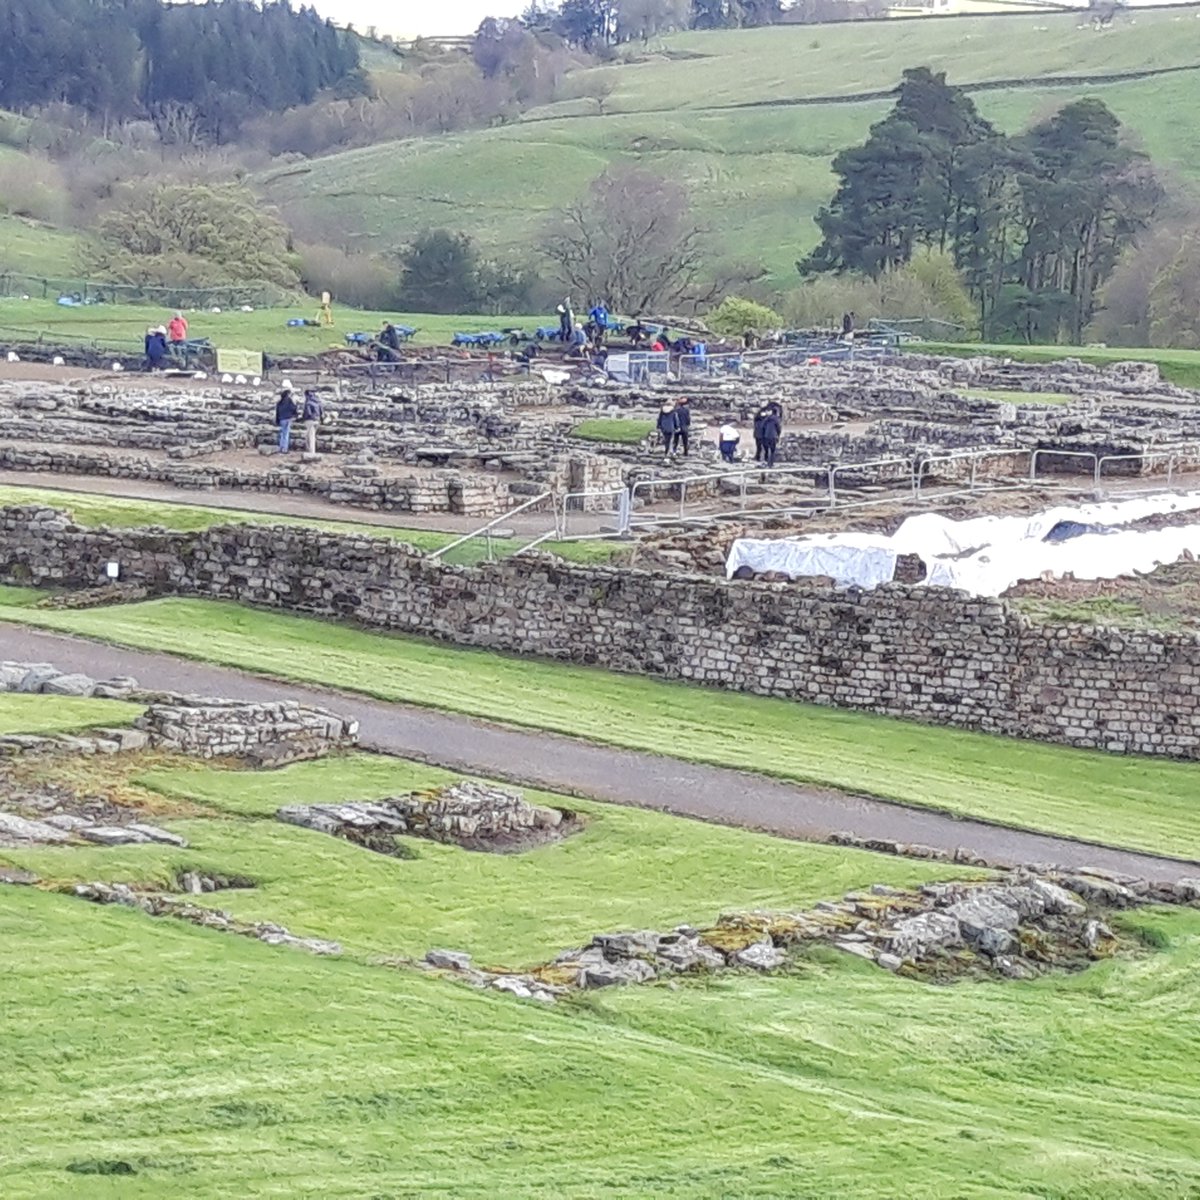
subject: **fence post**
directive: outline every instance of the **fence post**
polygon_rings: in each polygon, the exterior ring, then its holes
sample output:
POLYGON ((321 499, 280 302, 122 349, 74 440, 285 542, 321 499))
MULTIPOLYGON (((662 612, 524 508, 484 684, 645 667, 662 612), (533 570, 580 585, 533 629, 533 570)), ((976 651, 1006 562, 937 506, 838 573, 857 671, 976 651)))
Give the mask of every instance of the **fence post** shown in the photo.
POLYGON ((828 468, 828 495, 830 507, 834 507, 836 503, 835 482, 836 466, 831 463, 828 468))

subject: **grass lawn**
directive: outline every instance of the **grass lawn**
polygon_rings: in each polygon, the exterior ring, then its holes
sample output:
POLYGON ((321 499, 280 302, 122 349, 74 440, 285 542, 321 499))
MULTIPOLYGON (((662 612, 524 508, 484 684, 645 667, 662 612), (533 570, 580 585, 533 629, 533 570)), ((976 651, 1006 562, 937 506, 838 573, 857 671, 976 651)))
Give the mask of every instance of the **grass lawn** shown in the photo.
MULTIPOLYGON (((931 343, 919 344, 922 353, 968 356, 986 355, 1023 361, 1040 362, 1072 357, 1087 363, 1102 366, 1115 362, 1135 360, 1157 363, 1165 379, 1181 387, 1200 388, 1200 350, 1161 348, 1130 348, 1122 347, 1088 348, 1059 345, 1032 345, 964 343, 931 343)), ((993 398, 1003 395, 997 392, 993 398)))
MULTIPOLYGON (((424 552, 435 550, 457 539, 459 534, 363 523, 309 519, 251 511, 115 497, 100 494, 0 485, 0 506, 35 504, 70 510, 77 524, 88 527, 105 526, 123 528, 157 525, 171 530, 196 531, 216 526, 242 523, 312 527, 339 533, 389 538, 405 542, 424 552)), ((576 562, 593 563, 609 561, 619 544, 596 540, 576 542, 541 542, 539 549, 576 562)), ((472 564, 486 559, 486 544, 477 538, 451 550, 442 560, 454 564, 472 564)), ((529 538, 497 538, 492 541, 493 553, 500 558, 527 543, 529 538)))
POLYGON ((273 813, 284 804, 373 799, 459 779, 456 774, 389 757, 355 754, 258 774, 202 766, 175 768, 150 766, 133 781, 169 797, 194 802, 212 814, 165 822, 190 842, 186 850, 167 847, 0 849, 0 859, 52 878, 159 881, 188 866, 247 875, 259 882, 256 889, 223 892, 206 900, 246 920, 276 920, 296 932, 339 940, 353 956, 422 955, 433 945, 465 949, 485 963, 530 966, 604 931, 709 922, 728 907, 796 908, 874 881, 910 884, 972 872, 938 863, 920 863, 836 847, 816 846, 619 806, 590 803, 523 789, 532 800, 584 813, 586 828, 560 843, 519 854, 476 853, 419 839, 403 840, 414 857, 400 860, 369 852, 344 841, 278 822, 273 813))
POLYGON ((70 732, 87 728, 128 724, 142 712, 142 706, 121 701, 36 694, 0 693, 0 733, 50 734, 70 732))
MULTIPOLYGON (((287 327, 289 318, 315 318, 320 304, 315 299, 305 307, 263 309, 250 313, 234 311, 190 313, 190 335, 209 338, 215 346, 269 351, 274 354, 313 354, 344 346, 344 335, 354 332, 377 333, 385 319, 416 327, 415 345, 448 345, 455 333, 520 328, 530 333, 538 326, 554 322, 549 314, 501 317, 368 312, 334 305, 335 327, 287 327)), ((87 342, 115 349, 140 350, 146 327, 163 322, 170 313, 158 306, 105 304, 74 308, 61 307, 52 299, 0 298, 0 340, 31 340, 40 336, 56 342, 87 342)))
POLYGON ((654 426, 650 421, 620 418, 597 418, 579 422, 571 431, 571 436, 585 440, 631 444, 639 444, 652 433, 654 426))
MULTIPOLYGON (((24 275, 41 276, 73 275, 77 271, 81 236, 73 231, 62 230, 43 223, 7 214, 0 214, 0 276, 9 271, 24 275)), ((19 170, 24 157, 15 153, 0 159, 0 170, 19 170)), ((0 325, 6 323, 0 317, 0 325)), ((0 304, 9 303, 0 299, 0 304)))
POLYGON ((1141 960, 1112 960, 1071 979, 933 988, 818 953, 789 980, 730 977, 709 985, 631 989, 548 1010, 425 977, 308 955, 29 889, 0 890, 0 935, 9 953, 0 981, 9 1067, 0 1080, 6 1135, 0 1154, 0 1187, 10 1200, 69 1195, 158 1200, 164 1196, 486 1196, 585 1198, 601 1195, 891 1200, 897 1196, 963 1198, 1030 1196, 1100 1200, 1188 1197, 1200 1190, 1198 1054, 1200 915, 1138 916, 1168 948, 1141 960))
POLYGON ((594 669, 475 651, 218 602, 172 599, 72 613, 0 606, 1 617, 138 647, 165 651, 301 680, 656 752, 665 747, 683 758, 767 771, 796 781, 820 783, 909 803, 1153 852, 1200 857, 1200 834, 1194 818, 1200 766, 1149 758, 1116 756, 922 725, 859 713, 614 674, 594 669), (181 647, 179 629, 195 635, 181 647))
MULTIPOLYGON (((395 860, 270 818, 279 803, 378 796, 446 778, 435 768, 355 753, 266 772, 128 763, 136 782, 209 815, 155 819, 188 836, 191 846, 0 850, 0 861, 27 864, 48 877, 150 880, 186 866, 251 874, 260 886, 201 898, 246 919, 265 919, 342 941, 346 954, 334 960, 29 887, 0 886, 1 996, 8 1070, 0 1074, 0 1193, 14 1200, 70 1195, 156 1200, 164 1196, 495 1196, 590 1200, 599 1195, 883 1200, 1022 1196, 1077 1200, 1190 1197, 1199 1192, 1200 912, 1152 909, 1123 916, 1120 925, 1148 947, 1067 977, 938 986, 902 979, 827 949, 811 948, 788 975, 741 975, 590 993, 547 1008, 369 960, 441 945, 524 962, 601 930, 707 917, 724 907, 807 902, 876 880, 904 883, 956 874, 955 868, 798 843, 631 809, 566 801, 587 816, 586 830, 564 843, 517 855, 484 855, 411 839, 416 858, 395 860)), ((123 770, 118 760, 91 760, 92 770, 123 770)))
POLYGON ((1078 401, 1082 398, 1064 393, 1040 392, 1030 392, 978 389, 963 389, 961 394, 967 397, 1019 405, 1034 404, 1052 405, 1067 404, 1078 401))

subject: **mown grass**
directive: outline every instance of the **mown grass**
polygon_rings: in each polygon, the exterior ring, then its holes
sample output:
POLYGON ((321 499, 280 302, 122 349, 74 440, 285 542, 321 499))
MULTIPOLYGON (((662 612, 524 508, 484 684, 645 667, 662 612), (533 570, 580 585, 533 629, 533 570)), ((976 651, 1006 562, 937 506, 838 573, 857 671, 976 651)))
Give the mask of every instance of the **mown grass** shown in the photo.
POLYGON ((655 427, 650 421, 620 418, 596 418, 578 422, 571 431, 571 436, 585 440, 626 444, 639 444, 649 436, 655 427))
MULTIPOLYGON (((196 312, 188 314, 191 337, 208 338, 218 347, 265 350, 273 354, 314 354, 345 347, 345 335, 354 332, 377 333, 385 319, 418 328, 413 344, 447 346, 455 333, 520 328, 531 334, 538 325, 553 323, 549 315, 506 316, 410 314, 352 309, 334 304, 335 327, 288 327, 289 318, 316 319, 319 305, 316 299, 307 305, 251 311, 196 312)), ((116 350, 140 352, 146 327, 163 322, 170 313, 164 306, 105 304, 71 308, 59 306, 51 299, 0 298, 0 341, 24 340, 21 334, 61 343, 88 342, 116 350)))
POLYGON ((171 599, 97 610, 65 612, 0 607, 0 617, 144 648, 165 651, 260 672, 577 736, 602 742, 768 773, 1005 823, 1155 852, 1200 858, 1200 835, 1194 817, 1200 766, 1151 758, 1123 757, 923 725, 865 714, 608 673, 601 670, 475 651, 218 602, 171 599), (181 645, 180 628, 193 635, 181 645))
POLYGON ((485 963, 530 966, 604 931, 709 922, 726 908, 796 908, 874 881, 909 885, 963 873, 961 869, 785 840, 650 812, 581 801, 521 788, 529 800, 582 813, 585 828, 561 842, 516 854, 483 854, 413 838, 401 840, 410 858, 392 858, 273 819, 282 805, 375 799, 452 781, 462 776, 394 758, 355 754, 258 774, 207 767, 148 769, 134 781, 166 796, 211 809, 214 815, 169 821, 190 843, 186 849, 159 847, 0 850, 0 859, 52 878, 160 881, 189 866, 245 875, 258 881, 255 889, 222 892, 206 899, 244 919, 278 921, 297 933, 340 940, 349 954, 422 956, 433 945, 467 950, 485 963))
MULTIPOLYGON (((216 526, 239 524, 301 526, 339 533, 388 538, 403 542, 425 552, 437 550, 458 539, 459 534, 348 521, 330 521, 227 508, 214 508, 184 503, 161 502, 42 488, 0 485, 0 506, 36 504, 69 510, 78 524, 88 527, 106 526, 116 528, 155 526, 181 531, 198 531, 216 526)), ((538 549, 575 562, 595 563, 608 561, 619 547, 616 543, 603 541, 567 542, 553 540, 539 544, 538 549)), ((484 539, 473 539, 444 554, 443 561, 464 566, 486 560, 488 551, 484 539)), ((492 553, 500 558, 522 547, 530 538, 493 538, 492 553)))
POLYGON ((47 734, 62 733, 96 727, 130 724, 142 710, 140 706, 121 701, 38 694, 0 693, 0 733, 47 734))
POLYGON ((0 886, 1 1003, 8 1070, 0 1074, 0 1193, 15 1200, 67 1195, 156 1200, 163 1196, 508 1196, 580 1199, 602 1195, 890 1200, 897 1196, 976 1198, 1013 1195, 1104 1200, 1192 1196, 1199 1190, 1200 912, 1156 909, 1122 916, 1121 927, 1155 949, 1112 958, 1074 976, 938 987, 892 975, 830 950, 812 949, 786 975, 740 975, 586 994, 549 1009, 372 961, 440 943, 488 957, 539 955, 601 929, 701 918, 716 908, 805 901, 875 880, 912 883, 953 868, 786 841, 637 810, 582 803, 588 827, 564 845, 496 857, 412 841, 417 858, 391 859, 269 818, 278 803, 363 798, 440 781, 442 771, 358 753, 260 774, 203 766, 146 769, 139 782, 214 811, 210 818, 156 819, 190 838, 186 851, 157 846, 0 851, 54 880, 163 878, 184 865, 252 875, 260 887, 201 897, 247 919, 266 919, 344 942, 343 958, 326 959, 121 908, 93 906, 47 889, 0 886))
MULTIPOLYGON (((1063 393, 1009 391, 998 389, 973 389, 963 389, 961 394, 967 397, 1014 404, 1018 405, 1035 404, 1053 405, 1066 404, 1079 401, 1081 397, 1063 393)), ((1063 356, 1069 352, 1064 349, 1063 356)))
POLYGON ((1200 388, 1200 350, 1166 348, 1080 347, 1057 345, 1030 345, 963 343, 930 343, 921 343, 921 352, 962 357, 986 355, 1023 361, 1041 362, 1073 357, 1090 364, 1104 366, 1115 362, 1135 360, 1156 363, 1167 381, 1182 387, 1200 388))
POLYGON ((550 1011, 407 972, 324 959, 28 889, 0 890, 0 934, 8 953, 0 981, 8 1069, 0 1078, 6 1135, 0 1148, 0 1189, 13 1200, 64 1195, 143 1197, 450 1195, 579 1198, 603 1195, 891 1200, 898 1196, 973 1198, 1014 1195, 1101 1200, 1191 1196, 1200 1188, 1198 1052, 1200 916, 1180 912, 1135 918, 1169 948, 1146 958, 1109 961, 1075 977, 935 989, 826 954, 813 955, 794 978, 727 978, 716 984, 610 992, 550 1011), (124 1168, 132 1173, 110 1178, 78 1172, 124 1168))

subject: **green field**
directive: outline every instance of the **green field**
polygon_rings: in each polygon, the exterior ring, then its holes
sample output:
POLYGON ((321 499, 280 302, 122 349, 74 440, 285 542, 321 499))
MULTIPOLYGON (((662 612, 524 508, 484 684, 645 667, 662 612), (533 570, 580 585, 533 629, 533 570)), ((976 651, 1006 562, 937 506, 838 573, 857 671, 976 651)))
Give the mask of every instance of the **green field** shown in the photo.
POLYGON ((819 707, 471 650, 216 602, 171 599, 82 611, 35 610, 9 601, 21 592, 0 591, 0 617, 137 647, 171 652, 266 673, 644 750, 770 773, 786 778, 1137 849, 1200 858, 1200 835, 1194 818, 1200 765, 1075 750, 819 707), (179 629, 194 635, 181 647, 179 629))
MULTIPOLYGON (((1018 84, 974 94, 982 113, 1008 132, 1018 130, 1085 93, 1102 97, 1163 169, 1200 179, 1200 128, 1188 116, 1200 98, 1200 69, 1146 79, 1054 86, 1039 81, 1195 65, 1194 9, 1138 12, 1098 34, 1073 13, 975 17, 933 22, 870 22, 681 34, 664 39, 664 51, 628 67, 601 69, 618 84, 601 117, 593 100, 581 99, 531 111, 511 125, 365 148, 279 169, 262 177, 268 196, 323 222, 354 230, 358 249, 391 250, 398 234, 449 224, 474 235, 490 248, 529 253, 553 214, 574 199, 590 179, 611 163, 637 162, 690 187, 697 210, 724 262, 762 261, 778 285, 796 281, 794 262, 816 243, 815 212, 833 194, 832 157, 840 149, 860 141, 890 102, 837 98, 885 91, 896 85, 904 68, 924 65, 947 71, 951 83, 964 84, 1020 78, 1018 84)), ((586 91, 586 72, 569 81, 586 91)))
POLYGON ((121 701, 103 700, 36 694, 30 695, 0 693, 0 732, 32 734, 56 734, 96 726, 114 726, 128 724, 141 713, 141 707, 121 701))
MULTIPOLYGON (((1199 1191, 1200 912, 1153 910, 1123 916, 1119 925, 1145 946, 1072 976, 938 987, 892 975, 830 950, 812 948, 784 975, 739 975, 585 994, 549 1009, 373 961, 445 944, 488 958, 538 956, 604 929, 710 918, 718 907, 804 903, 877 880, 910 884, 953 869, 699 824, 660 814, 564 800, 587 817, 586 829, 564 844, 498 857, 411 840, 414 859, 392 859, 269 818, 276 803, 377 796, 442 778, 427 767, 354 755, 259 774, 150 764, 135 777, 164 796, 157 821, 190 838, 187 851, 157 846, 0 851, 0 861, 28 865, 64 883, 81 878, 161 881, 182 867, 248 874, 259 886, 198 898, 247 919, 268 919, 344 942, 345 956, 332 960, 33 888, 0 885, 1 993, 8 1069, 0 1077, 0 1191, 14 1200, 65 1196, 129 1198, 513 1196, 566 1198, 644 1196, 983 1200, 1003 1196, 1067 1200, 1186 1199, 1199 1191), (172 818, 168 805, 184 798, 192 815, 172 818)), ((0 730, 29 724, 6 710, 0 730)))
MULTIPOLYGON (((0 213, 0 276, 8 271, 31 276, 49 276, 72 275, 78 270, 79 244, 80 238, 78 234, 26 219, 0 213)), ((0 159, 0 169, 19 169, 20 156, 10 152, 9 156, 0 159)))
MULTIPOLYGON (((112 497, 96 493, 84 493, 33 487, 0 485, 0 506, 43 505, 69 510, 77 524, 88 527, 108 526, 118 528, 154 526, 183 531, 196 531, 222 525, 243 524, 298 526, 328 530, 332 532, 389 538, 407 543, 424 552, 434 551, 458 539, 458 534, 362 523, 299 518, 261 512, 112 497)), ((576 562, 595 563, 608 561, 619 547, 617 543, 599 540, 573 542, 552 540, 538 544, 538 549, 576 562)), ((487 559, 487 542, 477 537, 447 552, 441 561, 465 566, 487 559)), ((503 557, 522 547, 530 538, 493 538, 491 544, 493 556, 503 557)))
POLYGON ((922 343, 919 348, 923 352, 961 356, 985 355, 1031 362, 1053 361, 1069 356, 1094 365, 1103 366, 1116 362, 1133 360, 1157 363, 1166 380, 1181 387, 1200 388, 1200 350, 1165 348, 1083 347, 1034 345, 963 343, 922 343))
MULTIPOLYGON (((356 332, 377 333, 386 319, 418 328, 414 345, 448 345, 455 333, 520 328, 529 333, 552 320, 546 315, 493 317, 370 312, 334 306, 335 326, 331 329, 316 327, 287 327, 289 318, 316 319, 318 306, 316 301, 305 307, 261 309, 251 313, 235 311, 189 313, 190 336, 208 339, 217 347, 265 350, 277 355, 315 354, 343 347, 345 334, 356 332)), ((68 308, 57 305, 53 299, 0 297, 0 343, 42 339, 52 342, 86 342, 104 348, 140 353, 147 327, 164 323, 172 313, 165 307, 119 304, 105 304, 68 308)))
POLYGON ((585 440, 637 445, 644 441, 654 430, 654 423, 644 420, 617 418, 597 418, 579 422, 571 429, 571 436, 585 440))

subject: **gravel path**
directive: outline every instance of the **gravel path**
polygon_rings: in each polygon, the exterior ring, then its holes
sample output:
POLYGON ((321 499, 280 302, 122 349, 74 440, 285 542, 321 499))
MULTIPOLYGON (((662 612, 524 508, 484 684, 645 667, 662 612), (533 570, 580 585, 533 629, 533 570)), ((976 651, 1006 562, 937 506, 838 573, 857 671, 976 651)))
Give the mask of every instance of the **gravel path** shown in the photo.
POLYGON ((647 808, 809 840, 821 840, 840 830, 871 838, 920 843, 951 851, 962 846, 992 861, 1091 866, 1164 881, 1200 874, 1194 861, 1165 858, 985 823, 817 787, 793 784, 753 774, 594 744, 553 734, 503 727, 467 717, 258 677, 235 670, 0 623, 0 658, 18 661, 48 661, 63 669, 98 676, 133 675, 146 687, 249 700, 289 698, 325 706, 358 719, 363 747, 482 775, 600 800, 647 808))

